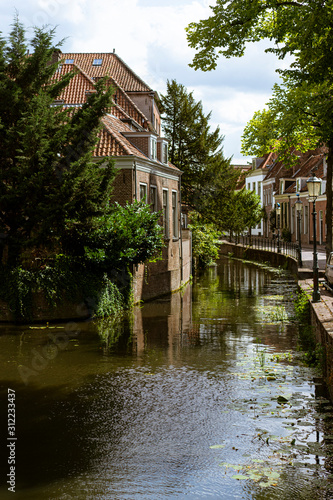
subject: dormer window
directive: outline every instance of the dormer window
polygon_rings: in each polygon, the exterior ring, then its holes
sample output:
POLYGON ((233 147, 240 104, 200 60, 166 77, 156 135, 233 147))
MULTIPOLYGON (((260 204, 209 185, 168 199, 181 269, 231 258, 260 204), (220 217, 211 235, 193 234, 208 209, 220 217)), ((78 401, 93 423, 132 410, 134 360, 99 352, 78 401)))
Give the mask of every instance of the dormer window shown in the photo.
POLYGON ((157 158, 157 141, 155 137, 151 137, 150 142, 150 157, 152 160, 156 160, 157 158))
POLYGON ((167 164, 168 162, 168 145, 167 143, 163 143, 162 148, 162 163, 167 164))
POLYGON ((94 59, 92 65, 95 66, 100 66, 102 65, 102 61, 104 60, 100 59, 94 59))

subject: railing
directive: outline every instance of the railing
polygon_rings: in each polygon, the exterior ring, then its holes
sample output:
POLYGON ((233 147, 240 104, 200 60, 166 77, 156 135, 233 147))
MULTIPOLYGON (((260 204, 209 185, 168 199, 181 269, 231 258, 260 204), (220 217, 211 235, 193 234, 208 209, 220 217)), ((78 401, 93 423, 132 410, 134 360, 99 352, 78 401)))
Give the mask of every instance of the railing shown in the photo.
POLYGON ((242 235, 228 238, 228 240, 236 244, 257 249, 265 250, 283 254, 298 259, 298 244, 291 242, 287 242, 281 239, 275 238, 268 238, 256 236, 245 236, 242 235))

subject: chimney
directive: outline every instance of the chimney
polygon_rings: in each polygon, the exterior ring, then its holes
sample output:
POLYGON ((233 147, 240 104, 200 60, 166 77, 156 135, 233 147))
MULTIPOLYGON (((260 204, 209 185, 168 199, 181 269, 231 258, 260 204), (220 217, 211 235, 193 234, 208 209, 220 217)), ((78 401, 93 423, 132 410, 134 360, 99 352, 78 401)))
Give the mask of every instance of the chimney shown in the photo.
POLYGON ((62 53, 60 49, 54 49, 50 62, 50 64, 54 64, 60 61, 62 53))

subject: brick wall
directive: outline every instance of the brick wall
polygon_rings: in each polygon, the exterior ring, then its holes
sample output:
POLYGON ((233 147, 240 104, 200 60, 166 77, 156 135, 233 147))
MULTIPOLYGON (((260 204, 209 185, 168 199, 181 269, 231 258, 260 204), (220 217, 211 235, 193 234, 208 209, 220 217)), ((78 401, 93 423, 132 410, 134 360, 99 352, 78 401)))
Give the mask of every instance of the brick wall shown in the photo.
POLYGON ((149 143, 150 137, 137 137, 131 136, 129 139, 130 142, 144 154, 148 157, 149 155, 149 143))
POLYGON ((133 202, 133 170, 119 170, 115 179, 113 183, 113 188, 112 197, 111 201, 116 201, 122 205, 125 205, 126 202, 133 202))

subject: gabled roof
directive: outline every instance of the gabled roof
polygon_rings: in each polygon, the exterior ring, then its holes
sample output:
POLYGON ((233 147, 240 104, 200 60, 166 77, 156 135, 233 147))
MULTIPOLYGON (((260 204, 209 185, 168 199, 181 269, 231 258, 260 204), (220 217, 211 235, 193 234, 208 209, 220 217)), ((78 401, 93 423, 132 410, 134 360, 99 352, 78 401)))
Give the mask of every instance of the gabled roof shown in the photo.
MULTIPOLYGON (((60 96, 56 104, 60 106, 69 107, 73 106, 73 111, 87 102, 88 94, 96 91, 95 86, 97 80, 107 75, 109 84, 115 89, 113 96, 113 104, 101 120, 103 127, 99 133, 99 140, 94 150, 94 156, 99 158, 105 156, 119 157, 124 156, 132 156, 152 161, 134 143, 130 136, 139 133, 145 133, 147 137, 152 133, 149 121, 145 115, 133 101, 127 92, 139 92, 152 93, 151 89, 114 53, 97 53, 85 54, 71 53, 61 54, 56 55, 62 62, 55 76, 57 78, 73 70, 77 72, 60 96)), ((163 167, 168 167, 178 171, 180 170, 170 163, 166 165, 157 160, 153 162, 163 167)))
MULTIPOLYGON (((301 165, 299 171, 298 169, 292 177, 295 178, 295 182, 284 192, 290 194, 296 193, 296 178, 300 178, 310 177, 312 169, 316 169, 315 172, 316 176, 322 179, 327 177, 324 174, 324 168, 323 164, 324 154, 317 150, 319 154, 309 154, 308 158, 304 158, 304 161, 301 165)), ((303 192, 308 190, 305 184, 302 184, 300 191, 303 192)))
POLYGON ((137 148, 130 143, 122 134, 125 132, 131 132, 131 129, 118 118, 110 114, 106 114, 102 119, 104 127, 101 133, 100 132, 101 140, 97 145, 94 152, 94 156, 115 156, 132 155, 146 159, 148 158, 137 148))
POLYGON ((269 169, 274 163, 277 157, 277 154, 273 152, 271 152, 263 156, 263 161, 259 166, 258 168, 265 169, 269 169))
MULTIPOLYGON (((326 148, 322 147, 315 150, 310 150, 304 153, 298 153, 298 159, 296 164, 291 168, 286 167, 283 160, 276 160, 265 177, 265 181, 270 179, 274 180, 274 190, 276 193, 279 189, 279 181, 284 178, 291 179, 295 179, 293 183, 285 189, 284 193, 291 194, 296 192, 296 182, 296 178, 310 176, 311 171, 314 167, 318 167, 316 174, 318 177, 323 178, 324 171, 323 170, 323 160, 326 148)), ((306 186, 301 189, 306 191, 306 186)))
POLYGON ((82 104, 86 103, 87 91, 94 91, 94 81, 79 68, 74 64, 63 64, 61 66, 56 74, 57 77, 68 73, 72 71, 77 71, 77 73, 72 79, 67 87, 63 91, 59 97, 59 99, 64 100, 65 104, 82 104))
POLYGON ((152 89, 139 77, 114 53, 63 53, 61 56, 61 60, 74 60, 74 64, 78 66, 90 77, 94 79, 106 76, 111 76, 117 84, 125 90, 125 92, 152 92, 152 89), (101 65, 96 65, 92 64, 97 60, 101 60, 101 65))

